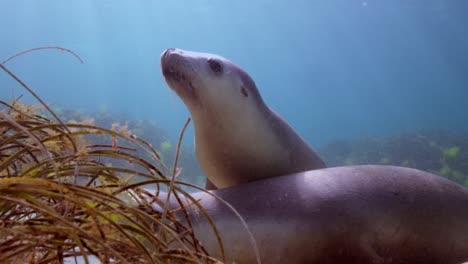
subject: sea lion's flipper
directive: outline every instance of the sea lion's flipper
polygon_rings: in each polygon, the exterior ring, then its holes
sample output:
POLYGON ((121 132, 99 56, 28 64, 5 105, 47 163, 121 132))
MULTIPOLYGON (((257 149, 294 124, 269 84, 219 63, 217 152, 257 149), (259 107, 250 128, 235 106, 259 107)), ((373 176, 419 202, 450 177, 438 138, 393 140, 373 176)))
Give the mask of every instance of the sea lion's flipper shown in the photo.
POLYGON ((205 189, 210 190, 214 190, 219 189, 207 178, 206 180, 205 189))

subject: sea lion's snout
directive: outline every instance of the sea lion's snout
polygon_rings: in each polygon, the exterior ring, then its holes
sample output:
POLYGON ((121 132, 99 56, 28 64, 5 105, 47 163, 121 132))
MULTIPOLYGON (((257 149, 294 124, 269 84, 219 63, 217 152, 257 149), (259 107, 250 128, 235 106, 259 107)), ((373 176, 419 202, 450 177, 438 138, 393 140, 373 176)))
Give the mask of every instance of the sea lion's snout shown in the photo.
POLYGON ((162 54, 161 53, 161 57, 163 57, 172 52, 176 50, 175 48, 169 48, 165 50, 164 50, 162 54))
POLYGON ((185 53, 187 53, 186 52, 180 49, 172 48, 167 48, 161 55, 161 60, 162 64, 166 64, 167 63, 174 60, 183 60, 188 57, 185 53))
POLYGON ((185 52, 182 50, 174 48, 169 48, 164 51, 161 55, 160 62, 161 60, 161 67, 162 73, 166 81, 170 88, 176 92, 180 97, 185 98, 190 97, 194 97, 194 87, 192 81, 194 77, 194 67, 192 66, 193 62, 191 61, 189 56, 186 56, 185 52))
POLYGON ((180 64, 180 59, 178 53, 177 53, 175 48, 169 48, 164 51, 161 55, 161 67, 163 75, 166 79, 168 81, 174 80, 176 81, 180 80, 180 71, 178 68, 178 64, 180 64))

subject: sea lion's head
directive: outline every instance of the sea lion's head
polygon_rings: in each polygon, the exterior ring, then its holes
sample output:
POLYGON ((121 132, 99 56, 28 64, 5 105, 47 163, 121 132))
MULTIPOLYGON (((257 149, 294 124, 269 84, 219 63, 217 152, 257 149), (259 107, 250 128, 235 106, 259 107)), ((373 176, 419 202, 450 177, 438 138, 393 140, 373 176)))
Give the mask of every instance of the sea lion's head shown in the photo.
POLYGON ((167 49, 161 56, 161 64, 162 72, 168 85, 175 91, 189 109, 193 120, 195 134, 196 154, 202 168, 212 184, 219 188, 223 188, 263 178, 272 177, 289 173, 325 167, 323 162, 300 136, 281 118, 277 115, 264 103, 254 82, 250 76, 238 66, 230 61, 220 56, 216 55, 186 51, 177 49, 167 49))
POLYGON ((238 66, 226 59, 220 56, 211 54, 194 52, 171 48, 164 51, 161 56, 161 64, 162 72, 168 84, 178 95, 184 102, 193 116, 202 115, 205 113, 210 113, 219 112, 222 108, 222 119, 234 121, 240 116, 244 116, 251 111, 258 111, 258 104, 264 104, 254 82, 250 76, 238 66))

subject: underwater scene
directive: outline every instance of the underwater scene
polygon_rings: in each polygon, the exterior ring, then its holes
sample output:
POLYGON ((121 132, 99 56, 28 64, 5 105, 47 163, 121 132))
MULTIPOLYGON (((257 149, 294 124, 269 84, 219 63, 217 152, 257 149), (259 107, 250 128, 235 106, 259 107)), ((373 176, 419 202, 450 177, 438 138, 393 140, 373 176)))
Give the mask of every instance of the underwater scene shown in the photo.
POLYGON ((441 1, 316 0, 198 1, 50 0, 18 0, 0 2, 0 37, 0 225, 0 263, 461 263, 468 260, 468 225, 468 187, 468 4, 467 0, 441 1), (401 230, 418 230, 401 237, 408 249, 372 243, 372 255, 348 238, 374 232, 371 227, 362 228, 357 222, 375 223, 376 230, 384 230, 389 222, 377 213, 350 214, 360 207, 384 212, 384 206, 405 223, 401 230), (316 201, 330 196, 337 215, 316 201), (361 193, 364 201, 340 198, 350 193, 361 193), (304 228, 305 216, 316 218, 331 217, 326 221, 315 220, 304 228), (324 244, 311 254, 307 246, 317 241, 324 244), (200 225, 192 214, 201 214, 209 220, 200 225), (385 193, 401 193, 390 203, 385 193), (315 240, 302 238, 300 232, 320 237, 315 240), (324 238, 313 231, 334 230, 324 238), (426 237, 431 231, 439 242, 426 237), (280 225, 281 235, 271 235, 280 225), (333 180, 308 181, 310 177, 333 180), (434 246, 433 241, 453 247, 434 246), (340 175, 353 175, 344 180, 340 175))

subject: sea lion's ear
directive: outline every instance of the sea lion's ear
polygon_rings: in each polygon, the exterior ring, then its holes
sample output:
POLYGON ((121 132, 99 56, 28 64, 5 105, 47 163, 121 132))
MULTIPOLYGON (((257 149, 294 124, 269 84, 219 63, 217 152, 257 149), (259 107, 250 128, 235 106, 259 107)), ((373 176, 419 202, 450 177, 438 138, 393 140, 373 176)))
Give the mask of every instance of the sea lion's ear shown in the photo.
POLYGON ((240 88, 241 93, 244 97, 248 97, 248 92, 247 88, 243 85, 241 85, 241 90, 240 88))

